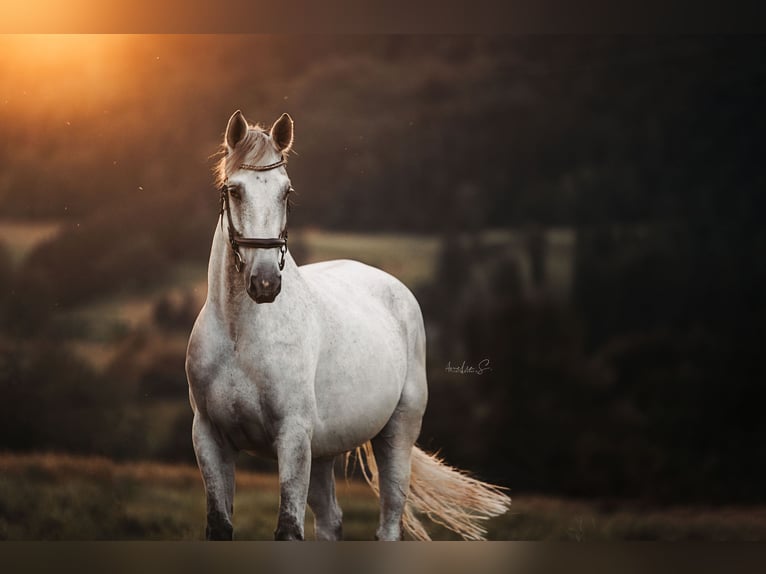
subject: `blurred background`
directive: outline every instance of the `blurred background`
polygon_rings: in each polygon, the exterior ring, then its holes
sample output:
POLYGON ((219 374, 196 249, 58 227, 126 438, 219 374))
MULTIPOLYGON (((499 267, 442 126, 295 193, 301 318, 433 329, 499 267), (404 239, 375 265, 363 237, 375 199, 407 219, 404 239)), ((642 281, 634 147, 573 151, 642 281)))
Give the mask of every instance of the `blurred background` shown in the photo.
MULTIPOLYGON (((416 293, 426 318, 430 401, 419 444, 480 477, 510 487, 516 510, 490 532, 498 538, 766 538, 764 416, 766 349, 766 181, 763 163, 766 40, 759 37, 483 36, 0 36, 0 452, 0 538, 199 537, 205 500, 194 464, 184 363, 186 341, 206 293, 206 266, 218 207, 211 169, 228 117, 235 110, 267 126, 286 110, 296 121, 296 144, 288 169, 298 196, 290 217, 291 251, 299 264, 339 257, 358 259, 395 274, 416 293), (629 518, 610 522, 616 509, 683 508, 678 528, 629 518), (189 519, 157 510, 180 495, 180 483, 188 490, 189 519), (491 367, 480 375, 450 372, 448 366, 479 366, 491 367)), ((243 458, 240 466, 253 472, 273 472, 274 465, 243 458)), ((374 504, 353 509, 346 517, 374 520, 374 504)), ((258 517, 268 539, 276 514, 258 517)), ((244 535, 258 538, 261 526, 247 524, 244 535)))

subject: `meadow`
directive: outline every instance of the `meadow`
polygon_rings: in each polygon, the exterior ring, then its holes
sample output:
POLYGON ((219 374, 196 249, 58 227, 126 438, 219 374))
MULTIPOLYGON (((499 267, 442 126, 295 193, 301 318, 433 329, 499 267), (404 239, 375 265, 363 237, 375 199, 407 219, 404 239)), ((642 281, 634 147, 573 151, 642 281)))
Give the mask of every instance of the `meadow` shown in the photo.
MULTIPOLYGON (((104 458, 46 454, 1 454, 0 459, 0 540, 198 540, 204 537, 204 495, 198 470, 192 466, 145 462, 117 463, 104 458)), ((488 540, 539 540, 580 542, 634 540, 681 541, 766 541, 766 508, 692 507, 656 508, 602 501, 580 501, 516 493, 510 513, 488 522, 488 540)), ((271 540, 278 506, 278 483, 275 475, 238 470, 235 503, 235 540, 271 540)), ((373 540, 377 519, 377 502, 366 484, 353 475, 347 480, 340 475, 338 479, 338 498, 344 513, 344 535, 346 540, 373 540)), ((429 528, 434 540, 452 540, 450 533, 434 525, 429 528)), ((313 521, 309 510, 306 523, 306 537, 313 540, 313 521)))
MULTIPOLYGON (((97 372, 134 372, 134 378, 124 377, 119 384, 137 386, 136 398, 122 410, 138 424, 132 433, 143 447, 143 462, 117 461, 108 457, 7 453, 0 455, 0 540, 197 540, 204 537, 204 495, 198 471, 192 464, 170 464, 156 461, 171 454, 190 462, 188 427, 190 411, 185 395, 182 362, 189 327, 166 329, 156 324, 156 302, 164 297, 175 301, 189 294, 196 309, 203 303, 206 290, 205 263, 187 261, 174 264, 148 288, 123 290, 60 312, 57 321, 71 350, 97 372), (158 391, 156 364, 169 368, 170 378, 164 393, 158 391)), ((513 504, 511 512, 488 523, 489 540, 613 541, 618 540, 766 540, 766 507, 712 506, 660 506, 609 500, 567 498, 512 492, 513 504)), ((333 258, 359 259, 394 273, 415 291, 429 284, 436 276, 441 243, 438 237, 395 234, 336 233, 305 228, 294 232, 296 255, 304 263, 333 258)), ((274 473, 253 471, 262 468, 243 455, 237 478, 235 506, 236 539, 244 540, 271 540, 278 507, 278 483, 274 473)), ((376 498, 356 473, 346 480, 339 469, 338 496, 344 512, 344 531, 346 540, 371 540, 374 536, 378 510, 376 498)), ((564 299, 569 295, 575 237, 568 229, 549 231, 548 268, 550 295, 564 299)), ((57 224, 11 223, 0 225, 0 239, 12 254, 17 266, 39 245, 57 234, 57 224)), ((530 264, 522 236, 517 231, 485 231, 484 242, 518 261, 523 291, 530 291, 530 264)), ((455 536, 435 524, 430 529, 433 539, 452 540, 455 536)), ((307 539, 313 538, 313 521, 309 511, 306 523, 307 539)))

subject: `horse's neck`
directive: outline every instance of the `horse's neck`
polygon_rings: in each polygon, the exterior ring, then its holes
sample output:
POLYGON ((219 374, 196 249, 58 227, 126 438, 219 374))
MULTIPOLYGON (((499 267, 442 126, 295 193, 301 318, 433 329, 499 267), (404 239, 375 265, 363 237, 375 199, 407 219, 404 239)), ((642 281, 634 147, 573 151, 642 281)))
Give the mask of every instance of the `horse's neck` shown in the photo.
POLYGON ((289 303, 289 298, 305 283, 296 263, 288 251, 285 258, 285 264, 282 274, 283 288, 275 303, 258 305, 254 303, 246 293, 244 275, 234 269, 234 256, 224 230, 218 224, 214 235, 208 269, 208 290, 206 306, 232 328, 236 328, 237 321, 244 319, 251 323, 261 314, 266 315, 266 311, 274 311, 272 305, 289 303))
POLYGON ((231 302, 229 299, 238 297, 244 294, 242 289, 237 289, 238 282, 242 285, 240 274, 235 272, 233 265, 234 261, 229 244, 219 222, 216 227, 212 245, 208 268, 208 285, 207 304, 216 309, 219 313, 223 313, 231 302))

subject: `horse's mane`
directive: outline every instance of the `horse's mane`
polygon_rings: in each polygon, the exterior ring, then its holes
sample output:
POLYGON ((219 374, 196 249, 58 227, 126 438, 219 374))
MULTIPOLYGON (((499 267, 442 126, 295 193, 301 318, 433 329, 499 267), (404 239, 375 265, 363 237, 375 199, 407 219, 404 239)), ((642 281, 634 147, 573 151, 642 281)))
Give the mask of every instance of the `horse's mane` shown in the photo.
POLYGON ((224 141, 215 155, 220 156, 213 169, 216 185, 219 188, 230 174, 240 165, 244 163, 257 164, 271 149, 278 157, 280 153, 276 145, 270 137, 268 132, 258 124, 248 126, 247 133, 234 149, 230 149, 224 141))

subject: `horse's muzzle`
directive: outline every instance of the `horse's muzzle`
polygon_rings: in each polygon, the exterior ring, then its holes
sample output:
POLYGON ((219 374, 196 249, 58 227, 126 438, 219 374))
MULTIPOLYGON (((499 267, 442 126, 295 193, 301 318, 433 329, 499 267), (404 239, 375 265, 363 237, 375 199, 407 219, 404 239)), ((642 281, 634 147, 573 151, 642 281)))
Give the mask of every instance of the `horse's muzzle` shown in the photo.
POLYGON ((249 296, 257 303, 270 303, 274 301, 281 290, 281 275, 277 274, 263 274, 257 273, 250 276, 250 281, 246 289, 249 296))

